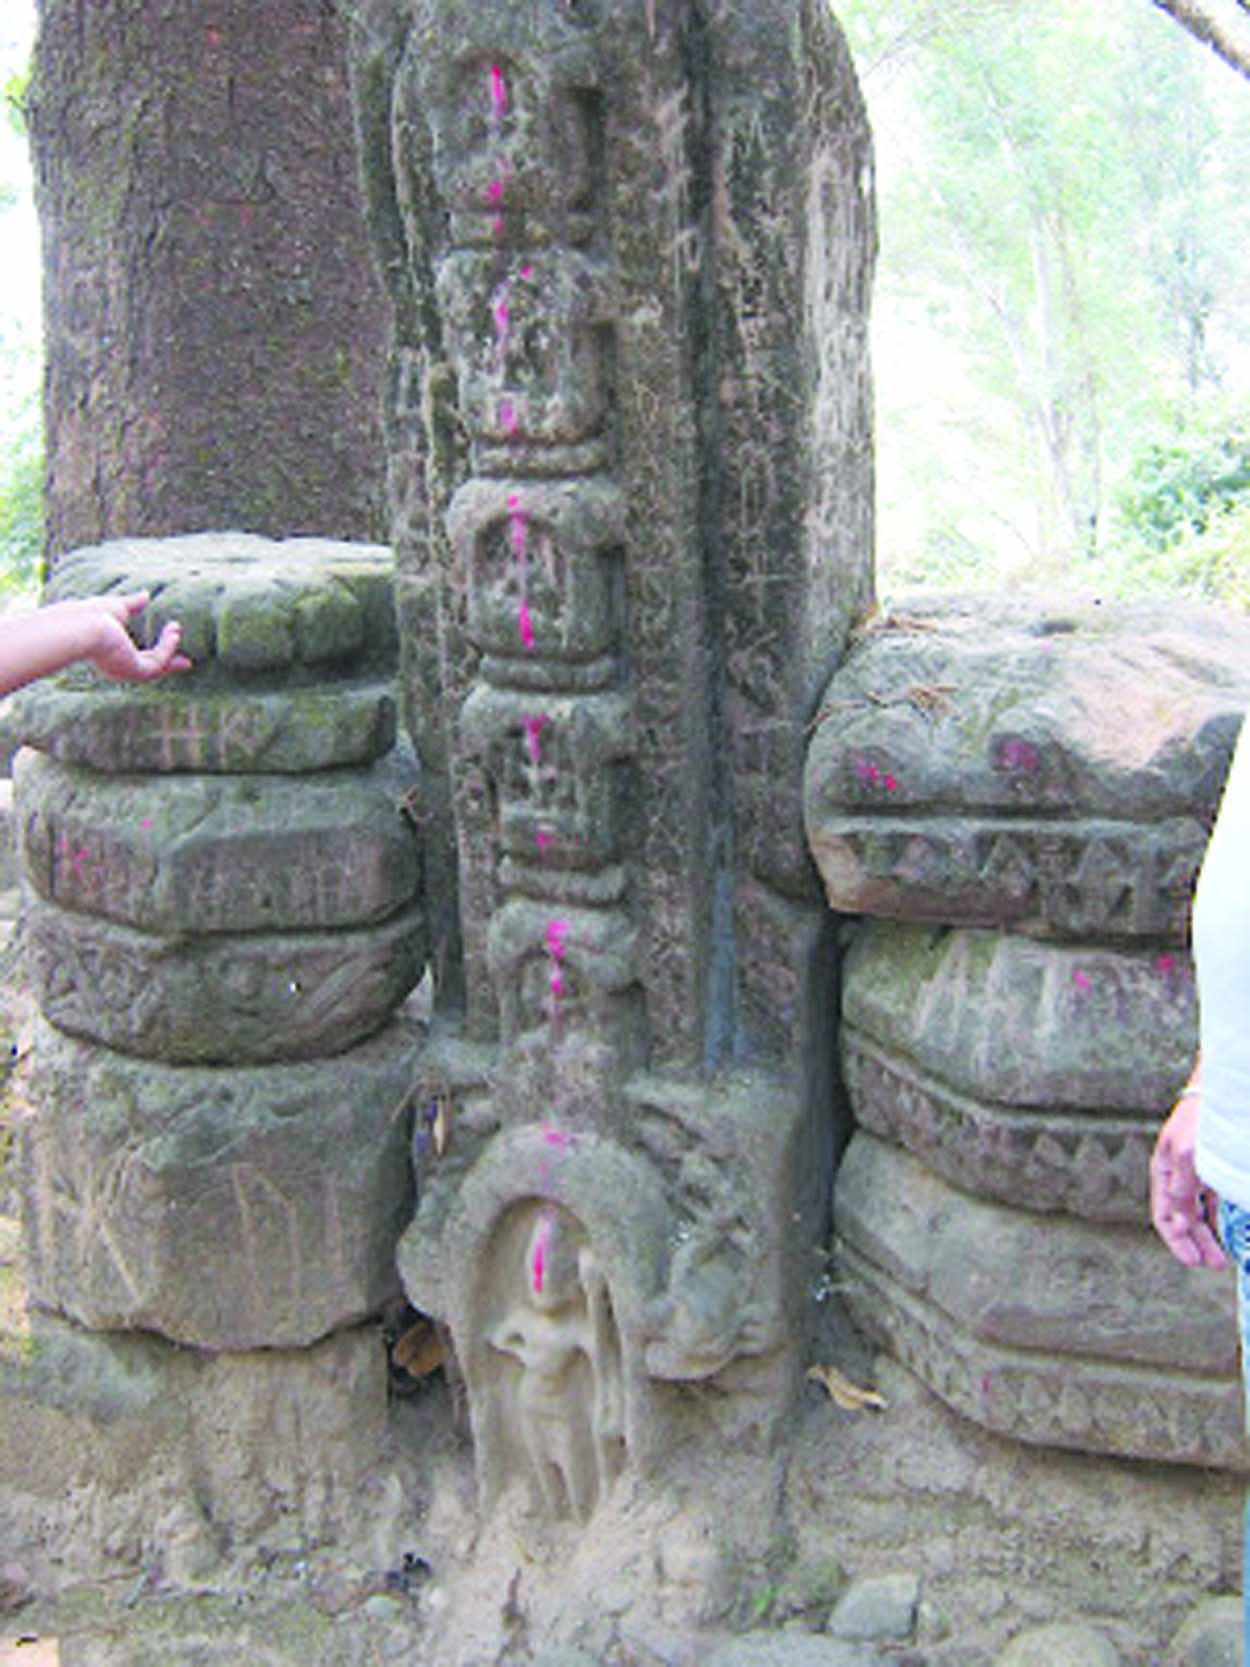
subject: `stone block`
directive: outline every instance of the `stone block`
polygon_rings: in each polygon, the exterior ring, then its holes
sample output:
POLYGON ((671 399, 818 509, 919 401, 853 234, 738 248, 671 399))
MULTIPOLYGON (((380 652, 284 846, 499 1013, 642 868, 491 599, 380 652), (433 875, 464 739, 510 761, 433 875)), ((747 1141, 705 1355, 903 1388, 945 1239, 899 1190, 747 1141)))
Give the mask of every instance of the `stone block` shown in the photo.
POLYGON ((1149 1459, 1242 1469, 1245 1461, 1231 1278, 1180 1267, 1143 1223, 1140 1228, 1095 1226, 1065 1217, 1040 1218, 963 1194, 906 1155, 861 1132, 853 1140, 837 1176, 835 1203, 839 1287, 855 1320, 955 1410, 1000 1433, 1029 1442, 1149 1459))
POLYGON ((197 683, 218 683, 268 674, 394 664, 397 653, 390 550, 380 546, 300 537, 277 542, 240 531, 200 533, 167 538, 123 539, 72 551, 61 557, 44 596, 50 601, 114 591, 150 590, 153 599, 143 621, 148 640, 154 640, 166 621, 178 619, 197 683))
POLYGON ((1193 964, 1183 952, 1044 943, 1009 934, 874 923, 857 935, 844 964, 844 1021, 881 1048, 970 1097, 1011 1107, 1157 1117, 1170 1106, 1190 1067, 1197 1035, 1193 964))
POLYGON ((155 935, 33 901, 25 915, 26 964, 41 1012, 62 1031, 128 1054, 178 1064, 255 1065, 341 1053, 381 1028, 420 979, 427 959, 422 912, 411 909, 376 925, 349 930, 260 934, 155 935))
POLYGON ((32 1316, 30 1347, 19 1364, 0 1363, 0 1544, 23 1547, 34 1560, 50 1559, 64 1575, 88 1578, 132 1563, 170 1575, 175 1558, 186 1556, 188 1531, 197 1529, 204 1557, 260 1541, 272 1550, 301 1547, 315 1540, 362 1538, 390 1472, 385 1353, 379 1331, 372 1325, 341 1332, 308 1348, 208 1355, 145 1336, 89 1330, 37 1310, 32 1316))
POLYGON ((835 910, 971 925, 1009 925, 1035 934, 1183 939, 1188 899, 1250 690, 1250 624, 1226 612, 1166 604, 1103 606, 1006 598, 921 599, 869 629, 828 686, 806 766, 805 813, 809 841, 835 910))
POLYGON ((76 1041, 41 1023, 34 1045, 33 1113, 21 1128, 21 1158, 29 1288, 33 1302, 99 1329, 145 1330, 209 1350, 276 1348, 306 1344, 376 1311, 396 1291, 395 1245, 413 1205, 404 1111, 420 1048, 416 1033, 397 1021, 375 1039, 334 1058, 303 1064, 227 1070, 148 1064, 76 1041))
POLYGON ((998 1658, 997 1667, 1121 1667, 1121 1654, 1105 1633, 1090 1626, 1077 1623, 1056 1623, 1031 1629, 1015 1636, 998 1658))
POLYGON ((396 736, 396 693, 390 681, 322 682, 299 688, 207 688, 189 673, 158 685, 83 685, 68 676, 31 685, 13 698, 13 729, 19 741, 59 760, 105 773, 167 774, 173 772, 296 773, 367 764, 387 753, 396 736))
POLYGON ((193 775, 154 780, 107 776, 54 762, 27 748, 15 766, 21 858, 26 877, 43 899, 67 909, 101 916, 155 934, 199 934, 352 928, 385 919, 414 902, 420 873, 415 830, 399 809, 403 791, 415 782, 415 763, 405 770, 397 758, 372 769, 275 778, 193 775))
POLYGON ((1193 969, 1185 952, 1060 945, 996 933, 874 922, 859 930, 843 965, 843 1075, 860 1125, 899 1143, 958 1186, 1031 1209, 1114 1222, 1140 1222, 1147 1213, 1149 1160, 1160 1120, 1190 1070, 1196 1037, 1193 969))

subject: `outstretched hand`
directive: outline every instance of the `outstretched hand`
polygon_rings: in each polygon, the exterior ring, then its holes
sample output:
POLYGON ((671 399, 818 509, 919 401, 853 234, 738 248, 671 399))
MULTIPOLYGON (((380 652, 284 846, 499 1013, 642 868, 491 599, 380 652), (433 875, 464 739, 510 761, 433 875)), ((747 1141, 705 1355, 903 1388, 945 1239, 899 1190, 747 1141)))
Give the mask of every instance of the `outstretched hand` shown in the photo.
POLYGON ((1155 1229, 1174 1256, 1186 1266, 1219 1269, 1228 1264, 1213 1228, 1216 1197, 1201 1185, 1194 1161, 1200 1100, 1197 1093, 1188 1092, 1181 1097, 1159 1135, 1150 1165, 1151 1216, 1155 1229))
POLYGON ((94 622, 96 644, 82 657, 104 676, 115 681, 151 681, 173 672, 189 669, 192 662, 180 652, 181 627, 172 621, 163 628, 156 643, 147 649, 137 647, 126 630, 126 623, 144 611, 150 598, 146 591, 117 597, 106 596, 66 605, 85 609, 94 622))
POLYGON ((115 681, 146 682, 190 668, 190 659, 180 651, 181 633, 177 623, 166 624, 154 646, 141 649, 129 636, 126 625, 148 607, 149 593, 141 591, 123 595, 109 595, 60 601, 22 613, 0 616, 0 695, 78 662, 90 663, 105 677, 115 681))

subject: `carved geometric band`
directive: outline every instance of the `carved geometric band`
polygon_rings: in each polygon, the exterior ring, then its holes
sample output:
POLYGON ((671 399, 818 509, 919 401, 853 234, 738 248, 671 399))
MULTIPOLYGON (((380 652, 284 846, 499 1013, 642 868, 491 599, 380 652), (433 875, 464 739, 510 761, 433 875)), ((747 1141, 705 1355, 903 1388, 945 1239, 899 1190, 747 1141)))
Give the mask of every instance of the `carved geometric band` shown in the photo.
POLYGON ((856 1323, 910 1369, 953 1410, 989 1430, 1030 1444, 1159 1461, 1211 1466, 1244 1473, 1249 1467, 1242 1432, 1242 1392, 1237 1376, 1213 1376, 1008 1348, 979 1341, 952 1323, 947 1313, 918 1299, 845 1243, 838 1243, 839 1288, 856 1323))
POLYGON ((842 1046, 846 1082, 858 1122, 877 1134, 896 1141, 958 1187, 1042 1212, 1064 1212, 1092 1220, 1140 1223, 1147 1207, 1150 1157, 1157 1133, 1157 1120, 1027 1111, 972 1099, 890 1054, 850 1026, 844 1026, 842 1046))

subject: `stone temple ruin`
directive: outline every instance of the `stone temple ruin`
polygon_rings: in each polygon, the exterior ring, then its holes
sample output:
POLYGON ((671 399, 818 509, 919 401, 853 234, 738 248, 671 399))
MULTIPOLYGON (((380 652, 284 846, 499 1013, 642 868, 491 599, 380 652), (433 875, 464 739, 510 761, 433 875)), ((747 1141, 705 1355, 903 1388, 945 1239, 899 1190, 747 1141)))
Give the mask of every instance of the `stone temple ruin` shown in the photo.
POLYGON ((156 689, 108 689, 72 674, 21 697, 15 786, 27 965, 40 1012, 19 1168, 30 1335, 3 1368, 5 1500, 15 1542, 72 1539, 71 1570, 156 1556, 175 1582, 281 1531, 361 1543, 420 1516, 391 1416, 377 1316, 401 1298, 439 1325, 472 1440, 479 1514, 583 1525, 696 1455, 784 1446, 805 1373, 825 1344, 831 1218, 833 1287, 859 1326, 962 1417, 1013 1441, 1206 1469, 1242 1469, 1241 1400, 1228 1284, 1184 1272, 1149 1235, 1145 1184, 1154 1128, 1187 1070, 1195 1036, 1186 906, 1250 683, 1250 628, 1224 617, 975 598, 873 614, 867 309, 874 244, 868 127, 839 30, 816 0, 687 6, 656 0, 374 0, 358 9, 354 73, 367 208, 396 319, 388 423, 394 550, 218 533, 111 544, 64 560, 52 595, 149 586, 152 631, 179 617, 196 670, 156 689), (422 1017, 407 998, 425 976, 432 1004, 422 1017))

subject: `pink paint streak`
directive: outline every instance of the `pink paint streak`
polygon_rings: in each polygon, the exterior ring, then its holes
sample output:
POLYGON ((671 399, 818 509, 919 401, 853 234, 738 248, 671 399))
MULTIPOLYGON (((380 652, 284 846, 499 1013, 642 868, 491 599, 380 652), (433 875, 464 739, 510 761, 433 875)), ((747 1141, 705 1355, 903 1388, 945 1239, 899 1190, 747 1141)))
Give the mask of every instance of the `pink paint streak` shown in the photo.
POLYGON ((499 402, 498 409, 498 421, 506 436, 510 439, 515 437, 519 430, 520 425, 513 402, 509 399, 504 399, 499 402))
POLYGON ((536 846, 540 853, 544 853, 553 845, 553 839, 551 834, 542 830, 536 832, 535 838, 536 846))
POLYGON ((508 100, 506 82, 501 66, 493 65, 490 71, 490 92, 492 109, 496 118, 500 118, 506 113, 508 100))
POLYGON ((523 715, 522 722, 525 732, 527 748, 532 762, 537 767, 541 762, 541 733, 550 720, 549 715, 544 713, 534 717, 523 715))
POLYGON ((533 1288, 535 1292, 541 1294, 544 1288, 546 1258, 552 1232, 552 1222, 550 1216, 544 1214, 540 1219, 536 1232, 533 1256, 533 1288))
POLYGON ((520 603, 518 613, 518 625, 521 638, 527 650, 533 650, 535 643, 535 635, 528 602, 523 596, 520 603))
POLYGON ((1073 970, 1072 977, 1073 984, 1079 991, 1089 991, 1092 987, 1092 982, 1088 974, 1078 968, 1073 970))
POLYGON ((1173 958, 1170 954, 1164 953, 1157 958, 1156 969, 1162 976, 1169 977, 1175 972, 1175 963, 1173 958))
POLYGON ((504 181, 500 178, 492 181, 486 191, 486 199, 489 204, 496 204, 502 201, 504 190, 504 181))

